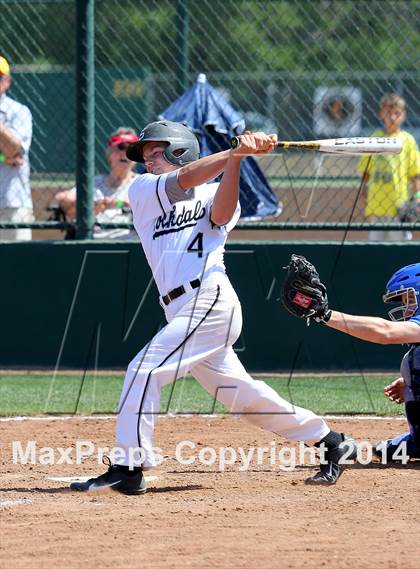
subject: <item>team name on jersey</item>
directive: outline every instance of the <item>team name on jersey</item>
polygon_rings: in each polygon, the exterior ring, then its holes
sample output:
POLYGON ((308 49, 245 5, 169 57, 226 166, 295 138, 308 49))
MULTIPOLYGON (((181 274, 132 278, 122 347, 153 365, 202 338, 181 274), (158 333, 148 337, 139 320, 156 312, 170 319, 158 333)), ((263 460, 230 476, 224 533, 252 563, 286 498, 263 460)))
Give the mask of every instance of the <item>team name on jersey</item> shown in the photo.
POLYGON ((192 227, 196 225, 198 221, 204 217, 207 209, 202 205, 202 201, 198 200, 193 209, 188 209, 184 204, 182 211, 176 215, 176 206, 174 205, 173 209, 167 214, 162 215, 157 218, 155 225, 155 231, 153 235, 153 239, 169 233, 181 231, 188 227, 192 227))

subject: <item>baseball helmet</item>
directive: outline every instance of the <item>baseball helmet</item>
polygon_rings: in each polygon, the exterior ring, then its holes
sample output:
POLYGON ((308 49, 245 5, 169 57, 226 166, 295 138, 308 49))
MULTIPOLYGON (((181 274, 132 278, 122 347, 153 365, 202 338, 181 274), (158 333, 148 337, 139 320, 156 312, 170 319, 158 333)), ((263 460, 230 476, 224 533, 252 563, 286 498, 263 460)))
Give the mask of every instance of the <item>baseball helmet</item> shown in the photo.
POLYGON ((420 263, 415 263, 402 268, 392 275, 386 286, 386 292, 383 296, 384 303, 399 303, 401 306, 391 309, 388 313, 391 319, 396 321, 407 320, 420 313, 420 263))
POLYGON ((198 159, 200 150, 198 141, 194 133, 187 127, 182 124, 165 120, 149 123, 141 132, 139 136, 139 140, 129 146, 126 152, 127 158, 135 162, 144 162, 143 155, 143 148, 146 143, 151 142, 163 142, 168 144, 163 153, 165 159, 171 164, 181 166, 198 159))

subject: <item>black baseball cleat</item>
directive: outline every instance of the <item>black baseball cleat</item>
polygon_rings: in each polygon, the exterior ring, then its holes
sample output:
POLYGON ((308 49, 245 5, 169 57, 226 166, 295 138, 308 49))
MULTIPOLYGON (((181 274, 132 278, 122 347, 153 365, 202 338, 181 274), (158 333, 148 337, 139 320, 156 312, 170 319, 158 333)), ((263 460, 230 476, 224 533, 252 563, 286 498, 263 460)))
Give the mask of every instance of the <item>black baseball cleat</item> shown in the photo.
POLYGON ((357 457, 357 444, 355 440, 345 436, 344 434, 340 434, 341 438, 341 443, 337 446, 327 446, 327 449, 325 453, 325 462, 320 467, 320 471, 313 476, 305 480, 305 483, 311 485, 334 485, 341 475, 344 469, 344 465, 341 464, 341 460, 345 458, 347 460, 355 460, 357 457))
POLYGON ((326 463, 320 465, 320 471, 313 476, 305 480, 305 483, 311 485, 334 485, 343 472, 343 467, 339 464, 340 458, 345 454, 338 446, 334 449, 328 449, 325 454, 326 463))
POLYGON ((76 491, 85 492, 89 491, 93 492, 98 491, 112 490, 129 495, 138 495, 146 493, 146 484, 142 468, 137 467, 130 471, 127 467, 116 465, 112 465, 109 460, 109 464, 107 472, 95 478, 91 478, 85 482, 72 482, 69 489, 76 491))

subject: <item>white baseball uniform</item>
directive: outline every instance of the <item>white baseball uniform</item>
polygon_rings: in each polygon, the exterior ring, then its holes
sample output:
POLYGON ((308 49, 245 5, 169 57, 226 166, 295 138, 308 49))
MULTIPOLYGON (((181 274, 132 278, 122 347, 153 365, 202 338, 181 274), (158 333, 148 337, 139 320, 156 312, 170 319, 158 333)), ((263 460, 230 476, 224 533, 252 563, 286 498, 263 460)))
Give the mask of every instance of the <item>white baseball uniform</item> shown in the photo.
POLYGON ((142 448, 145 455, 144 467, 151 467, 155 464, 152 447, 152 437, 156 421, 160 411, 160 392, 163 386, 190 372, 205 389, 233 412, 240 414, 254 424, 292 440, 317 442, 330 431, 323 420, 310 411, 295 406, 283 399, 270 387, 262 381, 253 380, 243 367, 232 347, 240 334, 242 325, 241 305, 226 274, 223 260, 224 248, 228 233, 235 226, 240 214, 239 203, 232 220, 224 227, 214 226, 210 220, 212 203, 219 184, 204 184, 185 192, 185 198, 172 204, 166 182, 168 175, 144 174, 134 181, 129 190, 129 198, 133 213, 133 220, 160 294, 160 300, 168 322, 133 359, 128 366, 119 405, 116 428, 116 445, 125 450, 126 456, 115 461, 128 466, 129 449, 142 448))

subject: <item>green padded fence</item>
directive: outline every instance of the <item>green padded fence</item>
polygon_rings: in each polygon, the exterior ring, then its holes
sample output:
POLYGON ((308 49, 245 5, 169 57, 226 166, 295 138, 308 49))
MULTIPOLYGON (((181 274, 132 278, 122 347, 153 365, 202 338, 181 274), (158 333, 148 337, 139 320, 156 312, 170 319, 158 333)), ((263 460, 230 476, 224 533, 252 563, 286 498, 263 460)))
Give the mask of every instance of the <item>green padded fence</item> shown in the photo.
MULTIPOLYGON (((142 251, 137 243, 103 243, 87 241, 83 242, 36 242, 25 244, 3 244, 0 248, 0 265, 6 278, 2 278, 0 288, 2 324, 0 332, 0 366, 25 368, 34 366, 51 369, 80 368, 123 368, 164 323, 164 314, 158 303, 158 294, 142 251)), ((235 347, 243 363, 253 371, 272 371, 335 370, 339 371, 398 370, 399 360, 404 351, 403 346, 381 346, 356 340, 320 325, 307 326, 286 313, 278 299, 285 266, 292 253, 302 254, 314 262, 327 285, 331 306, 348 313, 376 315, 386 317, 386 308, 382 302, 384 286, 391 274, 401 266, 418 261, 418 249, 416 245, 348 243, 343 246, 339 243, 268 242, 231 242, 227 247, 226 262, 227 270, 241 300, 244 314, 243 332, 235 347)))

